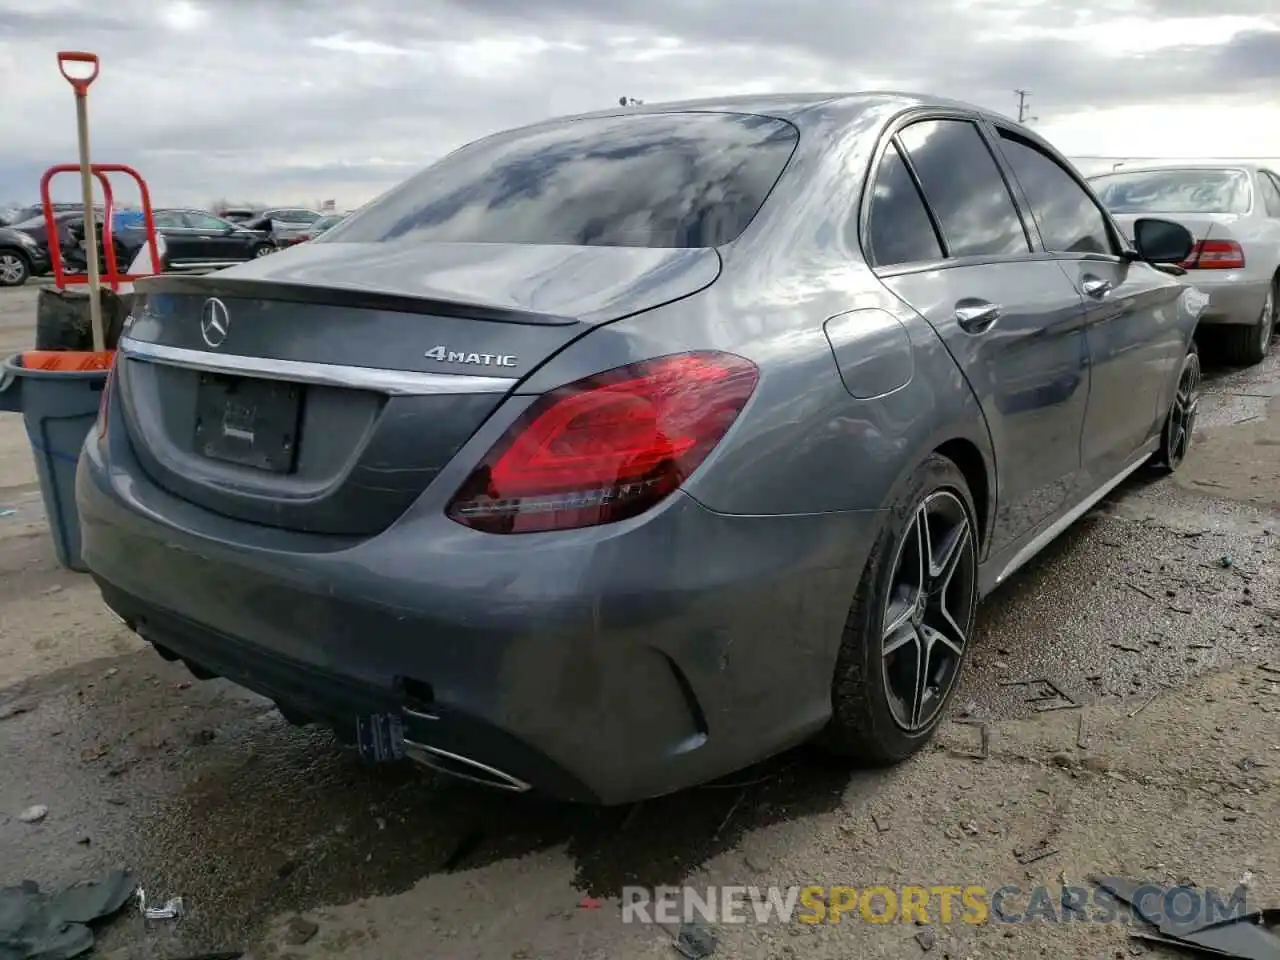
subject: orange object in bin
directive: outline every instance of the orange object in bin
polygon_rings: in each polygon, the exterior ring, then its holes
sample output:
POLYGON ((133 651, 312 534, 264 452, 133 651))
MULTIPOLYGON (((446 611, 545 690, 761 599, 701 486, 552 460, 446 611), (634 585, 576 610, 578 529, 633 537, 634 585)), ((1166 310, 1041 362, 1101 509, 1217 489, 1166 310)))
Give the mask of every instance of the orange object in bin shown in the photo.
POLYGON ((116 351, 65 351, 33 350, 21 353, 21 366, 26 369, 49 371, 70 371, 81 372, 111 369, 116 351))

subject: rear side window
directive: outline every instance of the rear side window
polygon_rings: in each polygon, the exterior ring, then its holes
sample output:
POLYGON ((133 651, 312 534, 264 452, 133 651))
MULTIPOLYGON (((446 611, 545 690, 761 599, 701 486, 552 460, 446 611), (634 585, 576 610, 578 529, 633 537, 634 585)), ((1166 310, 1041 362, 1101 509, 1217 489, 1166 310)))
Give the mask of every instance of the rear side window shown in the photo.
POLYGON ((881 160, 874 183, 869 216, 868 254, 874 266, 883 267, 942 259, 943 252, 922 198, 896 146, 890 142, 881 160))
POLYGON ((1113 255, 1114 251, 1104 215, 1089 193, 1056 161, 1037 148, 1002 133, 1002 149, 1026 195, 1039 229, 1044 248, 1052 253, 1097 254, 1113 255))
POLYGON ((1260 176, 1263 197, 1267 214, 1271 217, 1280 217, 1280 181, 1271 173, 1264 171, 1260 176))
POLYGON ((928 120, 909 125, 899 135, 928 202, 939 222, 950 255, 954 257, 1011 255, 1031 252, 1018 212, 998 167, 976 126, 970 122, 958 120, 928 120))
POLYGON ((456 151, 323 235, 322 242, 444 241, 678 248, 719 246, 736 238, 751 222, 789 160, 799 137, 795 127, 784 121, 755 115, 671 113, 641 114, 557 122, 487 138, 456 151))

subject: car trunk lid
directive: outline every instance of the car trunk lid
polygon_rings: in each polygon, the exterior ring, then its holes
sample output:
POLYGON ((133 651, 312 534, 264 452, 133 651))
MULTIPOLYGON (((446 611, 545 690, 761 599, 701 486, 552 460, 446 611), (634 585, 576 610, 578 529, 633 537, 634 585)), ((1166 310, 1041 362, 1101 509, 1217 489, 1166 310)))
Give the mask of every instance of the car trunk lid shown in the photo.
POLYGON ((138 283, 132 321, 122 342, 116 380, 129 438, 144 472, 169 492, 231 518, 296 530, 346 536, 367 536, 382 530, 400 516, 519 382, 549 357, 593 327, 691 295, 713 283, 721 266, 715 250, 472 244, 395 245, 315 242, 205 277, 156 277, 138 283))

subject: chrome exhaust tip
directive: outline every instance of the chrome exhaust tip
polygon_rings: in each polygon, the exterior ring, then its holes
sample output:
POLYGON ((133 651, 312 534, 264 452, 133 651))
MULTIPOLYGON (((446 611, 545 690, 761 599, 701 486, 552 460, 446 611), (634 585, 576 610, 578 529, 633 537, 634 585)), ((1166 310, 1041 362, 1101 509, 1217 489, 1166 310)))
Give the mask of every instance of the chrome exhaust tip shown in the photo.
POLYGON ((447 751, 411 740, 404 739, 405 755, 416 763, 443 774, 509 792, 522 793, 531 790, 530 785, 511 775, 481 762, 447 751))

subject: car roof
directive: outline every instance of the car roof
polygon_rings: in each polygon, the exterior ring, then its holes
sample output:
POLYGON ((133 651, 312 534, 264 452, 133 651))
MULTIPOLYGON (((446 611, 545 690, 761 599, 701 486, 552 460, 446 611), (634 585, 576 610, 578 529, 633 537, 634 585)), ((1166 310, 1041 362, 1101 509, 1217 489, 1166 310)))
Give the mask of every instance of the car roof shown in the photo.
POLYGON ((1107 176, 1134 173, 1146 173, 1170 171, 1235 171, 1255 174, 1264 170, 1272 171, 1272 168, 1264 164, 1250 162, 1194 162, 1171 161, 1162 163, 1150 163, 1139 166, 1124 165, 1119 168, 1092 175, 1088 179, 1096 179, 1107 176))
POLYGON ((875 90, 858 92, 806 92, 725 96, 629 106, 549 119, 522 129, 529 129, 571 121, 628 115, 694 112, 756 114, 785 120, 803 128, 830 119, 832 115, 847 120, 872 109, 897 108, 896 112, 919 108, 953 109, 977 114, 1006 123, 1014 123, 1008 117, 970 103, 913 92, 875 90))

